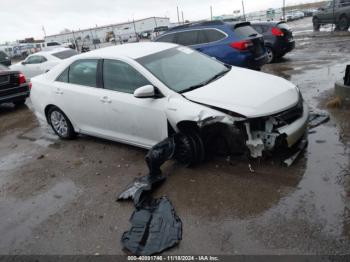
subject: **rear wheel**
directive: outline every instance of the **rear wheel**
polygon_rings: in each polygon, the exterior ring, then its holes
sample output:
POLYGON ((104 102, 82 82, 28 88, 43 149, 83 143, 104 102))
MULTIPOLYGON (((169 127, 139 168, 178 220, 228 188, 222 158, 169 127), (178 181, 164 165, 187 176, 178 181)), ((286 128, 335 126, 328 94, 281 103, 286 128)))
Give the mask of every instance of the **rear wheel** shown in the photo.
POLYGON ((320 29, 320 23, 318 18, 314 18, 313 21, 313 27, 314 31, 319 31, 320 29))
POLYGON ((275 57, 275 56, 274 52, 272 48, 267 46, 266 48, 268 59, 267 63, 272 63, 274 61, 275 57))
POLYGON ((51 126, 53 130, 60 138, 67 139, 73 139, 76 135, 76 134, 72 125, 69 119, 68 118, 61 110, 56 107, 52 107, 48 112, 48 119, 51 126))
POLYGON ((349 27, 349 21, 347 17, 346 16, 342 16, 339 21, 338 26, 340 31, 348 31, 349 27))

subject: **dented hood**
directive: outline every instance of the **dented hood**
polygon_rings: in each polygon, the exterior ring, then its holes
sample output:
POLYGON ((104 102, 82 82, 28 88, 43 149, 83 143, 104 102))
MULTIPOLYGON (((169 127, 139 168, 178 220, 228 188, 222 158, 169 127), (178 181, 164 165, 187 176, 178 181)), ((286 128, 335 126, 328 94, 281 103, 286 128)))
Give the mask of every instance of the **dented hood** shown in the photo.
POLYGON ((192 101, 224 109, 252 118, 270 115, 283 111, 297 104, 299 97, 298 91, 292 83, 282 78, 267 74, 237 67, 233 67, 226 75, 215 81, 205 86, 183 94, 186 98, 192 101))

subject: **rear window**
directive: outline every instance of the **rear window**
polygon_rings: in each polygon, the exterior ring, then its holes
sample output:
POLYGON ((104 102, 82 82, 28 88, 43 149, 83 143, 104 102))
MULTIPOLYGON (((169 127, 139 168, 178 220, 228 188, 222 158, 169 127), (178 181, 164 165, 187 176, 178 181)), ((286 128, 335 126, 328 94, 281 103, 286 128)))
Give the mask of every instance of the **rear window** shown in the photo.
POLYGON ((259 33, 255 30, 249 25, 250 26, 239 26, 233 29, 233 30, 237 37, 242 38, 246 38, 257 35, 259 33))
POLYGON ((278 28, 287 30, 291 30, 290 26, 286 23, 281 23, 277 25, 278 28))
POLYGON ((79 53, 75 50, 71 49, 70 50, 66 50, 51 54, 54 56, 60 59, 66 59, 73 56, 78 54, 79 53))

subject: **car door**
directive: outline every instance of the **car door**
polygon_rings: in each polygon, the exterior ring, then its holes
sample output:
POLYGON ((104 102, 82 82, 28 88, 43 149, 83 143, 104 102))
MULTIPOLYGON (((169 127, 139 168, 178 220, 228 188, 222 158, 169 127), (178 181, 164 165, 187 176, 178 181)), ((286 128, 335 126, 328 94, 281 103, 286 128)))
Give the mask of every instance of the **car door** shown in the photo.
POLYGON ((103 89, 98 87, 97 74, 97 69, 99 65, 99 60, 95 59, 84 59, 76 61, 65 70, 54 82, 53 88, 54 104, 62 110, 72 122, 76 126, 80 129, 80 132, 91 135, 105 137, 106 135, 106 125, 105 102, 103 98, 105 95, 103 89))
POLYGON ((335 9, 334 3, 335 5, 334 1, 329 1, 325 7, 323 9, 318 15, 318 17, 321 21, 319 22, 324 23, 332 23, 334 20, 334 7, 335 9))
POLYGON ((136 89, 142 86, 149 85, 149 81, 131 65, 123 61, 117 60, 111 60, 105 59, 103 65, 103 87, 104 85, 106 104, 106 118, 108 119, 106 127, 108 129, 108 133, 115 137, 120 141, 148 148, 152 146, 167 137, 167 120, 164 109, 166 101, 166 97, 152 98, 136 98, 133 94, 136 89))
POLYGON ((30 56, 22 63, 21 70, 28 79, 41 74, 45 72, 42 72, 42 65, 46 60, 46 58, 42 56, 38 55, 34 55, 30 56))

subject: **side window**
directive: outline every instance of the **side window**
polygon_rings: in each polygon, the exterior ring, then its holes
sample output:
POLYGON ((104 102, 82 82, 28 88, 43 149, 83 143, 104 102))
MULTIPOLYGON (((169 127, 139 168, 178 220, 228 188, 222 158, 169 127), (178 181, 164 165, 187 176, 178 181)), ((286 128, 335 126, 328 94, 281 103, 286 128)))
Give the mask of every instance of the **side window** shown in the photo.
POLYGON ((86 86, 95 87, 97 86, 96 81, 97 83, 97 70, 98 60, 92 59, 86 59, 88 60, 83 60, 77 61, 70 66, 68 75, 69 79, 69 83, 77 84, 86 86))
POLYGON ((113 90, 126 93, 132 93, 138 88, 150 84, 149 81, 130 65, 124 62, 116 60, 104 60, 103 71, 104 88, 106 89, 113 90))
POLYGON ((226 36, 226 35, 219 31, 214 29, 207 29, 209 30, 205 30, 205 32, 207 36, 209 42, 213 42, 221 40, 225 38, 226 36))
POLYGON ((191 31, 179 32, 177 36, 177 43, 181 45, 188 46, 197 44, 198 34, 198 30, 195 30, 191 31))
POLYGON ((169 34, 162 36, 155 41, 157 42, 165 42, 174 43, 175 38, 175 34, 173 33, 171 34, 169 34))
POLYGON ((25 64, 39 64, 44 62, 47 61, 45 57, 36 55, 32 56, 31 56, 27 58, 25 62, 27 63, 25 64))
POLYGON ((204 44, 209 42, 207 35, 205 30, 198 30, 197 32, 198 36, 197 40, 197 44, 204 44))
POLYGON ((65 69, 59 76, 56 80, 56 81, 68 83, 69 81, 69 76, 68 78, 69 71, 69 67, 65 69))

